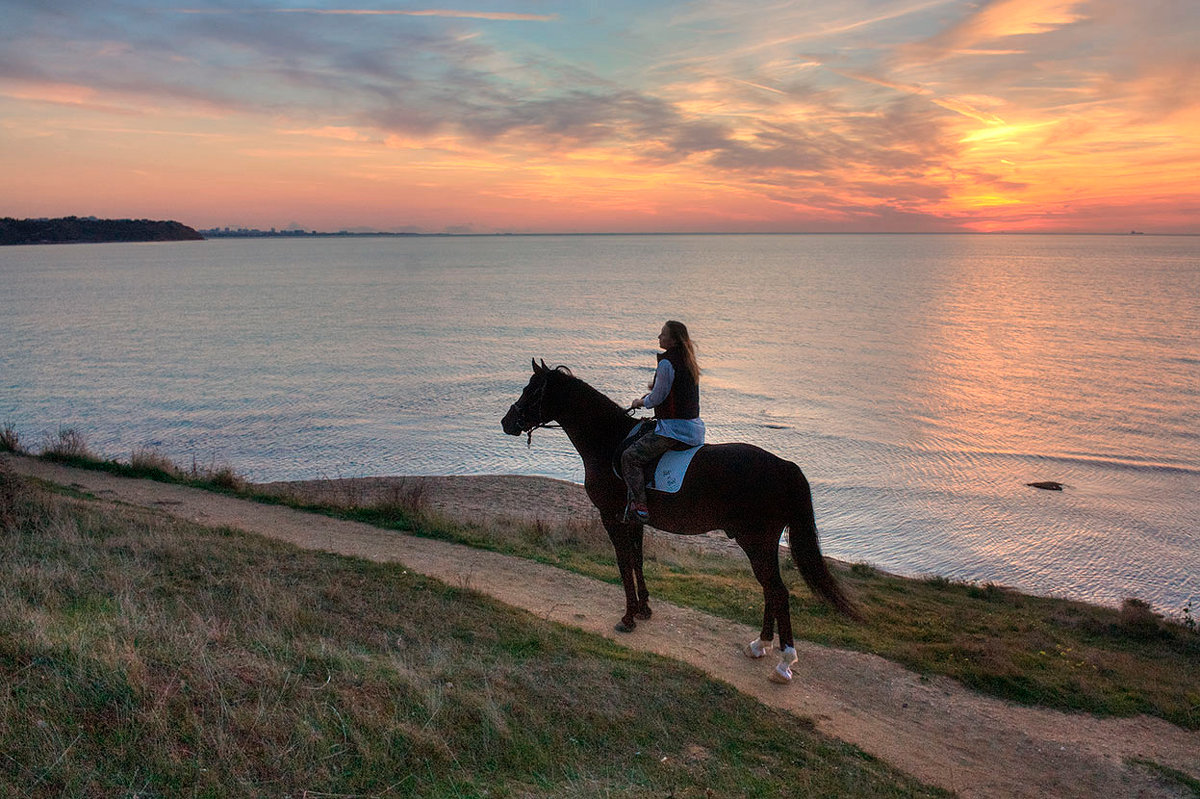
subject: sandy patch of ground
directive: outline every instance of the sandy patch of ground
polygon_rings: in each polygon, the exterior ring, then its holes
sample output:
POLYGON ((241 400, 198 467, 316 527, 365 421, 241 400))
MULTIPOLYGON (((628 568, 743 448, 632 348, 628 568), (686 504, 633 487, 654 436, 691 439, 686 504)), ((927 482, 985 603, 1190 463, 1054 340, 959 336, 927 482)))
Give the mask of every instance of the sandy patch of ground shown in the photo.
MULTIPOLYGON (((797 679, 784 687, 767 681, 775 660, 749 661, 740 652, 757 630, 661 601, 654 603, 655 617, 627 636, 611 629, 624 604, 620 587, 519 559, 188 488, 71 469, 32 459, 0 455, 16 471, 112 500, 145 507, 210 526, 230 526, 308 547, 383 561, 395 561, 445 582, 474 589, 553 621, 611 638, 619 643, 684 661, 769 705, 813 720, 820 732, 845 740, 926 782, 956 791, 962 797, 1177 797, 1190 795, 1126 761, 1142 757, 1200 778, 1200 735, 1155 718, 1109 719, 1017 706, 970 692, 949 679, 922 677, 876 656, 800 643, 797 679)), ((470 478, 464 481, 446 480, 446 512, 527 512, 533 501, 570 507, 571 485, 528 478, 470 478), (452 507, 450 497, 460 490, 463 504, 452 507), (482 501, 476 488, 489 486, 482 501)))
MULTIPOLYGON (((543 523, 552 526, 589 521, 599 524, 599 514, 589 500, 582 485, 552 478, 510 475, 483 475, 479 476, 427 476, 375 477, 279 482, 255 485, 255 489, 309 501, 361 505, 403 498, 418 497, 421 504, 451 520, 468 523, 483 520, 513 524, 543 523)), ((701 536, 676 536, 647 527, 648 547, 658 544, 670 548, 687 548, 739 557, 744 557, 736 543, 719 531, 701 536)))
POLYGON ((254 486, 266 491, 346 504, 367 504, 416 495, 432 509, 456 520, 471 521, 498 515, 529 522, 539 519, 548 523, 563 523, 570 519, 598 516, 580 484, 540 477, 518 476, 431 476, 427 477, 373 477, 267 483, 254 486))

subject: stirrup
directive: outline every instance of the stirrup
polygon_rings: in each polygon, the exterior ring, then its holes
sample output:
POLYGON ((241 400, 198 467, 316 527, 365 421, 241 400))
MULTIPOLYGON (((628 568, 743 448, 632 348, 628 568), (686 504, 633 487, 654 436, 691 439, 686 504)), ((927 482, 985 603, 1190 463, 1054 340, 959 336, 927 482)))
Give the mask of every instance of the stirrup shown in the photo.
POLYGON ((628 523, 635 520, 641 523, 646 523, 649 519, 649 511, 645 504, 636 502, 631 500, 627 505, 625 509, 624 521, 628 523))

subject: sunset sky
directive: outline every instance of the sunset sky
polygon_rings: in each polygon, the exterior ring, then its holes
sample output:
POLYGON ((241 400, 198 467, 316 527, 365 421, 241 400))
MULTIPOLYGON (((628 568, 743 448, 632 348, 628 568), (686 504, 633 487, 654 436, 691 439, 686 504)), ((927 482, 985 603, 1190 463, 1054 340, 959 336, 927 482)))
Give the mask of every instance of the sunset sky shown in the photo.
POLYGON ((183 1, 0 0, 0 216, 95 216, 176 219, 190 225, 442 232, 758 231, 1059 231, 1200 233, 1200 1, 1191 0, 843 0, 837 3, 712 0, 693 2, 466 0, 448 5, 183 1))

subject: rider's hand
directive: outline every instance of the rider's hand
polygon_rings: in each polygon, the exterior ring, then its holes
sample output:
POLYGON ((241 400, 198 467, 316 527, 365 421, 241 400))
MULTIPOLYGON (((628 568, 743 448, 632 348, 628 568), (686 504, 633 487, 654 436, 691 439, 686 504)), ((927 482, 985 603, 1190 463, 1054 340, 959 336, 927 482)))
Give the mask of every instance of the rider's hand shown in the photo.
POLYGON ((635 409, 644 408, 644 398, 640 397, 634 400, 631 404, 630 408, 635 409))

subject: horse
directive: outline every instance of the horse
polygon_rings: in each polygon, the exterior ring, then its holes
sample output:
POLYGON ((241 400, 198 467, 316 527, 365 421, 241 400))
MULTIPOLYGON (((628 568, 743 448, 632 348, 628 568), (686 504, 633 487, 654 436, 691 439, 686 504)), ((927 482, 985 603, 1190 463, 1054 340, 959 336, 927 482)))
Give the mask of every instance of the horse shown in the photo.
MULTIPOLYGON (((678 493, 648 492, 649 521, 656 529, 689 536, 721 529, 743 549, 763 590, 764 606, 761 634, 742 650, 750 658, 766 657, 778 630, 781 660, 769 677, 775 682, 790 683, 797 658, 791 626, 789 595, 779 570, 779 541, 785 525, 790 531, 790 550, 795 564, 812 593, 852 620, 862 617, 826 565, 819 547, 810 487, 798 465, 747 443, 708 444, 697 450, 678 493)), ((640 420, 562 366, 550 367, 533 359, 533 376, 500 422, 505 433, 516 437, 557 422, 584 461, 586 494, 597 509, 614 548, 626 599, 625 612, 614 628, 620 632, 633 632, 639 620, 650 620, 652 613, 643 572, 643 524, 625 513, 628 488, 613 470, 618 448, 640 420)))

